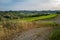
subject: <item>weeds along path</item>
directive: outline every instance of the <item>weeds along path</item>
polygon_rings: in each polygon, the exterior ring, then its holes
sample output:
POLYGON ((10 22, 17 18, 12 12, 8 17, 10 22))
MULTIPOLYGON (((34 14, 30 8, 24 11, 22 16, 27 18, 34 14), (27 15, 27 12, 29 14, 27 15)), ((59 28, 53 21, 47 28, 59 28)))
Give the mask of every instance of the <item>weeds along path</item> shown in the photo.
POLYGON ((48 35, 51 33, 52 29, 53 28, 47 27, 43 28, 39 28, 31 29, 21 33, 21 35, 13 39, 14 40, 44 40, 48 39, 48 35))

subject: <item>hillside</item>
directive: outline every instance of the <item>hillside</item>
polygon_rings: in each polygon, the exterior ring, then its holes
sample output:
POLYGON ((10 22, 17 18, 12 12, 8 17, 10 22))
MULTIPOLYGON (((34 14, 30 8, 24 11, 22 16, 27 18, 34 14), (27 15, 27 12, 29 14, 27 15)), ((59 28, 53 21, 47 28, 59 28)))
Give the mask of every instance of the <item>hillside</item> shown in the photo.
POLYGON ((60 14, 55 13, 47 14, 42 14, 38 13, 40 14, 34 12, 30 14, 30 13, 28 14, 24 13, 26 14, 22 13, 18 12, 20 13, 14 12, 3 12, 1 13, 0 11, 0 40, 37 40, 41 39, 42 40, 49 39, 49 35, 53 32, 52 31, 58 28, 60 28, 59 25, 60 27, 60 14), (41 33, 41 37, 40 35, 41 33), (21 39, 21 37, 22 37, 22 38, 21 39))

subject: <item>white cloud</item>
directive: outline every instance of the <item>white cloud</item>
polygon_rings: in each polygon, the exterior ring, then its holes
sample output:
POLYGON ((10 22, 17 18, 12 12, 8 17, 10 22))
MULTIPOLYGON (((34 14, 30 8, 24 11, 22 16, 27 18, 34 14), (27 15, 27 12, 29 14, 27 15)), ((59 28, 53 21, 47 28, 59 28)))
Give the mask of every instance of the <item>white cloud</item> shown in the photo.
MULTIPOLYGON (((18 2, 13 5, 11 4, 11 6, 7 7, 7 9, 9 9, 9 10, 59 10, 60 9, 60 5, 59 5, 60 4, 60 0, 26 0, 26 1, 24 0, 24 2, 18 2)), ((11 2, 11 1, 8 1, 8 2, 11 2)), ((7 0, 6 0, 7 1, 7 0)), ((5 9, 6 9, 6 8, 5 9)))
POLYGON ((47 10, 51 9, 51 10, 55 8, 56 9, 60 9, 57 7, 60 7, 56 5, 58 5, 60 1, 58 0, 44 0, 46 1, 42 0, 29 0, 23 3, 16 3, 15 5, 11 6, 11 9, 16 10, 47 10))

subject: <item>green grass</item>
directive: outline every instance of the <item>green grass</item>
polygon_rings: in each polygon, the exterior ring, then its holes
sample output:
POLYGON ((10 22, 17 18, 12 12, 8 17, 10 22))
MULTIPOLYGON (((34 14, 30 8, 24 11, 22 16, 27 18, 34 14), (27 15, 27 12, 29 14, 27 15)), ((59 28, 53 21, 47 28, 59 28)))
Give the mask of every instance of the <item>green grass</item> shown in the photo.
POLYGON ((50 36, 49 40, 60 40, 60 30, 57 29, 53 31, 50 36))
POLYGON ((30 22, 38 20, 42 20, 49 19, 53 18, 57 16, 57 14, 50 14, 46 16, 44 16, 32 17, 20 19, 17 19, 13 20, 15 19, 11 20, 4 20, 7 21, 12 21, 17 22, 15 21, 24 22, 30 22))
POLYGON ((41 20, 53 18, 57 16, 57 14, 48 14, 50 15, 44 16, 34 17, 28 18, 24 18, 23 21, 30 21, 41 20))

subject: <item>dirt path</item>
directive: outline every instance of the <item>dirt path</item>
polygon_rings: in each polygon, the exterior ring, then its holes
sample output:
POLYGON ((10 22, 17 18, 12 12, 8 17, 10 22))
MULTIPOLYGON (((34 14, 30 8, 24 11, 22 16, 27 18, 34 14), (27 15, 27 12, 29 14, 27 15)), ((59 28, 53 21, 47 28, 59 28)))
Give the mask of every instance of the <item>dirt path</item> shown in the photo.
POLYGON ((25 31, 26 32, 22 32, 20 36, 13 39, 14 40, 43 40, 48 39, 48 35, 50 34, 51 30, 51 28, 49 27, 45 28, 37 28, 25 31))

